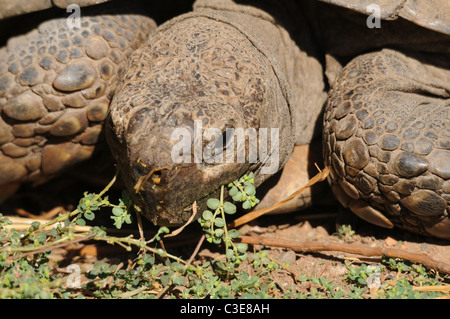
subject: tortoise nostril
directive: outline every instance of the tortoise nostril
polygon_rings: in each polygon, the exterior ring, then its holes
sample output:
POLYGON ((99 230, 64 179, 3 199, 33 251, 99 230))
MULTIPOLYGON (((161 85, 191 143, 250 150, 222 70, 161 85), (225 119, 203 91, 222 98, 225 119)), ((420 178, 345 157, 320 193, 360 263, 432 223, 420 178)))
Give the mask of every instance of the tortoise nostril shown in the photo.
POLYGON ((132 167, 132 172, 135 178, 136 179, 137 179, 141 176, 145 176, 146 174, 147 169, 145 164, 144 164, 138 160, 132 167))
POLYGON ((136 193, 143 191, 146 185, 148 190, 149 185, 152 190, 156 186, 160 184, 162 180, 164 175, 162 171, 170 168, 169 166, 161 167, 154 167, 152 168, 147 165, 142 164, 144 163, 137 162, 132 168, 135 180, 134 189, 136 193))
POLYGON ((156 171, 152 174, 151 178, 154 184, 160 184, 162 177, 162 171, 156 171))

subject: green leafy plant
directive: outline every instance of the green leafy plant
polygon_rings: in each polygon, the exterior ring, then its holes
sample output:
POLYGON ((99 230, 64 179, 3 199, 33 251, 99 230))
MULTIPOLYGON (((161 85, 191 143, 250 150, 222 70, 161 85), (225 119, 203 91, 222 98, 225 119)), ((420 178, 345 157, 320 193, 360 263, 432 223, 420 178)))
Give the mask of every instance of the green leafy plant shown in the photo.
MULTIPOLYGON (((219 198, 210 198, 207 202, 207 208, 198 220, 211 249, 216 249, 222 253, 223 258, 200 261, 186 260, 166 250, 160 243, 164 241, 164 235, 171 233, 167 227, 158 227, 151 239, 135 238, 131 235, 124 237, 109 236, 104 227, 93 226, 86 231, 76 231, 77 226, 89 224, 100 214, 109 211, 115 227, 119 229, 131 222, 134 211, 134 206, 127 192, 123 192, 117 204, 111 203, 106 194, 114 180, 98 194, 86 192, 74 211, 60 214, 50 221, 33 223, 25 230, 10 228, 12 221, 0 214, 0 298, 190 298, 402 298, 440 297, 442 293, 417 291, 412 288, 424 285, 439 285, 445 280, 437 274, 420 265, 413 264, 397 259, 385 259, 376 267, 364 264, 357 266, 347 263, 347 274, 343 276, 349 287, 339 287, 334 281, 322 276, 295 275, 295 283, 310 287, 299 292, 295 286, 281 287, 274 278, 275 273, 286 272, 287 266, 270 257, 270 250, 249 251, 247 245, 238 242, 239 232, 235 229, 229 229, 227 219, 237 212, 237 205, 225 199, 225 187, 221 187, 219 198), (80 273, 84 280, 78 287, 68 286, 68 274, 60 271, 57 262, 49 260, 51 250, 87 240, 119 245, 131 252, 133 247, 140 249, 134 259, 118 263, 102 260, 95 262, 91 268, 80 273), (367 282, 378 270, 383 276, 375 296, 369 293, 367 282)), ((241 204, 244 209, 254 207, 259 201, 256 197, 253 175, 251 173, 228 185, 228 193, 233 201, 241 204)), ((351 237, 354 233, 350 227, 342 227, 337 236, 351 237)))
MULTIPOLYGON (((208 199, 206 203, 208 209, 203 211, 202 215, 198 220, 205 234, 206 240, 210 243, 219 244, 223 242, 225 245, 225 250, 226 262, 216 261, 214 264, 221 275, 229 276, 248 256, 247 249, 247 245, 243 243, 234 244, 234 240, 239 237, 239 233, 236 229, 228 230, 226 220, 226 215, 232 215, 236 213, 237 207, 232 203, 228 201, 224 201, 224 186, 221 186, 220 199, 212 198, 208 199)), ((249 209, 255 206, 259 201, 256 197, 256 190, 254 186, 254 180, 253 173, 247 174, 238 180, 228 184, 230 197, 235 201, 242 202, 243 209, 249 209)))
POLYGON ((252 208, 257 205, 260 201, 256 197, 256 189, 254 185, 254 176, 253 171, 247 175, 247 173, 239 179, 233 182, 228 184, 229 189, 229 194, 235 202, 242 202, 242 209, 248 209, 252 208))
POLYGON ((425 286, 441 285, 442 278, 436 273, 431 272, 421 265, 411 264, 398 258, 384 258, 381 263, 375 266, 363 264, 358 267, 347 265, 349 272, 346 277, 349 282, 355 285, 352 294, 349 295, 354 298, 358 297, 363 298, 368 297, 372 298, 407 299, 413 298, 415 299, 436 297, 443 294, 435 292, 423 292, 413 289, 414 287, 425 286), (376 288, 376 294, 369 295, 369 278, 374 275, 379 276, 379 282, 376 288), (394 272, 394 276, 385 276, 384 280, 381 280, 381 273, 385 273, 394 272), (354 294, 358 291, 358 295, 354 294))
POLYGON ((345 240, 347 240, 351 238, 351 237, 355 235, 355 231, 352 229, 351 225, 347 225, 343 224, 344 225, 341 225, 336 233, 333 234, 345 240))

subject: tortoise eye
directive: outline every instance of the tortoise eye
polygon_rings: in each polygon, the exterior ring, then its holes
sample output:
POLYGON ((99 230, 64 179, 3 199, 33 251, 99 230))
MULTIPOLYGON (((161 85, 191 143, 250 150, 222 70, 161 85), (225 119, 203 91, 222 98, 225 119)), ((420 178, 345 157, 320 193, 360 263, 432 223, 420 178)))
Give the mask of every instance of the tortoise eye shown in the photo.
POLYGON ((234 135, 232 130, 227 129, 219 133, 219 131, 207 137, 204 141, 204 146, 203 150, 205 162, 210 163, 222 163, 226 161, 223 157, 225 152, 234 139, 234 135))
POLYGON ((216 144, 215 146, 216 152, 222 152, 226 150, 229 145, 233 140, 234 136, 233 131, 233 129, 229 130, 230 129, 227 129, 221 133, 222 135, 220 140, 220 138, 216 140, 216 144))

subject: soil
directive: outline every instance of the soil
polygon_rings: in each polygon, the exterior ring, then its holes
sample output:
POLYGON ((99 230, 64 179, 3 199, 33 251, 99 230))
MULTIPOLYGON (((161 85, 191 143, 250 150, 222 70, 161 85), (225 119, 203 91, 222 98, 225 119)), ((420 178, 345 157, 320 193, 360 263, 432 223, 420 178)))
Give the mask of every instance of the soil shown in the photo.
MULTIPOLYGON (((380 228, 367 223, 338 207, 328 208, 326 212, 316 210, 300 212, 282 216, 265 216, 258 220, 252 225, 243 225, 240 232, 247 235, 255 235, 297 242, 335 243, 357 245, 364 245, 365 247, 396 248, 409 253, 414 253, 430 257, 438 262, 450 265, 450 249, 449 242, 415 235, 399 229, 389 230, 380 228), (338 236, 337 229, 341 224, 342 219, 356 232, 350 236, 338 236)), ((283 281, 286 286, 292 283, 292 277, 304 275, 315 277, 323 277, 331 280, 339 287, 344 287, 348 285, 344 280, 344 275, 348 273, 347 264, 351 263, 357 265, 364 264, 380 264, 382 259, 380 256, 364 256, 341 251, 326 251, 303 253, 287 249, 271 247, 271 251, 273 258, 282 262, 286 262, 290 265, 287 269, 290 276, 283 276, 277 280, 283 281)), ((396 275, 385 271, 382 275, 382 280, 389 276, 396 275)), ((261 246, 254 249, 264 248, 261 246)), ((310 287, 303 287, 304 290, 310 287)), ((302 288, 300 284, 300 292, 302 288)))

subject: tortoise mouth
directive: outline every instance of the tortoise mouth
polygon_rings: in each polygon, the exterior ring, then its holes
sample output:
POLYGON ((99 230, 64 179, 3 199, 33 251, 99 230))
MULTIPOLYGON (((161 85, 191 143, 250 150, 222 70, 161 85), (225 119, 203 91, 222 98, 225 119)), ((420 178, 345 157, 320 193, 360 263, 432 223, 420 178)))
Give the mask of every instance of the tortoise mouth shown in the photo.
MULTIPOLYGON (((136 168, 132 169, 133 173, 137 173, 140 175, 134 175, 134 182, 133 187, 128 187, 133 189, 133 200, 141 209, 145 217, 155 224, 161 226, 179 226, 187 222, 193 213, 192 208, 193 203, 197 201, 197 213, 199 216, 205 207, 206 209, 206 200, 212 196, 218 195, 221 186, 240 177, 248 168, 248 164, 220 164, 212 165, 194 164, 178 164, 171 166, 164 166, 158 167, 154 165, 145 167, 145 172, 140 168, 136 168)), ((142 162, 137 164, 142 167, 142 162)))

